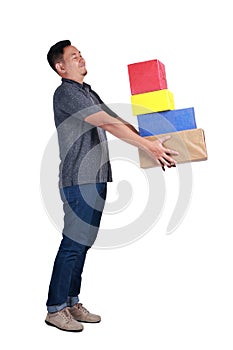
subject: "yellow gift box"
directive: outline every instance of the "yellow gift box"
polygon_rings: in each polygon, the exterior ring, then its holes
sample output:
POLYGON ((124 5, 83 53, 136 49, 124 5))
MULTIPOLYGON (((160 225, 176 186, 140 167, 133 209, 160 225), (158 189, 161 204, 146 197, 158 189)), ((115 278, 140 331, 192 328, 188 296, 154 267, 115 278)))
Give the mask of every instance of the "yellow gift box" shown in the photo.
POLYGON ((156 91, 139 94, 133 95, 131 96, 132 110, 133 115, 137 115, 149 113, 154 112, 159 112, 163 111, 172 110, 175 108, 174 105, 174 97, 171 91, 167 89, 162 89, 164 90, 158 90, 156 91))
MULTIPOLYGON (((162 134, 154 136, 149 136, 145 138, 151 141, 158 139, 164 136, 170 135, 171 138, 163 143, 164 147, 177 151, 180 154, 176 156, 172 156, 178 163, 182 163, 194 161, 198 161, 207 160, 207 153, 204 133, 203 129, 197 128, 199 129, 193 129, 176 132, 171 133, 167 134, 162 134)), ((154 167, 159 165, 144 151, 139 148, 139 154, 140 164, 141 168, 149 168, 154 167)))

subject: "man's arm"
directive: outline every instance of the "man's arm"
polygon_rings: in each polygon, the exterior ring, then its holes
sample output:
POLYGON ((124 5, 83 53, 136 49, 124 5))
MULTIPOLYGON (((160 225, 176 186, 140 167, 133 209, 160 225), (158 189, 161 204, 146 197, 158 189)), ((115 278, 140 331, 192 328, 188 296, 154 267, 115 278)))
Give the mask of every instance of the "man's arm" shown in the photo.
POLYGON ((134 127, 134 126, 129 123, 118 116, 114 119, 116 119, 120 121, 127 126, 130 130, 139 135, 139 133, 134 127))
POLYGON ((95 126, 100 127, 126 142, 135 146, 145 151, 164 169, 165 166, 171 167, 177 163, 170 155, 178 155, 178 152, 168 149, 163 146, 163 142, 164 142, 170 138, 170 136, 166 136, 160 139, 154 141, 150 141, 138 135, 136 129, 132 130, 129 126, 127 126, 121 118, 116 118, 112 117, 107 113, 103 111, 100 111, 89 116, 85 118, 85 121, 95 126))
POLYGON ((101 106, 102 110, 106 112, 109 115, 121 121, 130 129, 135 133, 138 134, 140 133, 134 128, 135 127, 121 118, 101 100, 99 96, 94 92, 100 101, 101 102, 101 106))

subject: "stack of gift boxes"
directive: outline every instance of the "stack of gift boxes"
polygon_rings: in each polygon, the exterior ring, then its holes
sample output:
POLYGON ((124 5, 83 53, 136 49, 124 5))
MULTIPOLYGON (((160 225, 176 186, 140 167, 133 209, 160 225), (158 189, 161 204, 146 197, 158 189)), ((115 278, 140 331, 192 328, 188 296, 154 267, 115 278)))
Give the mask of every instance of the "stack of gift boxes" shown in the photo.
MULTIPOLYGON (((207 154, 205 142, 204 131, 196 126, 194 107, 175 110, 174 101, 174 96, 167 86, 165 67, 158 59, 148 61, 130 64, 128 66, 129 79, 130 83, 132 109, 133 115, 137 116, 140 136, 145 137, 152 141, 168 134, 172 137, 163 143, 165 147, 176 150, 180 154, 177 156, 173 156, 177 163, 206 160, 207 154)), ((139 149, 140 167, 147 168, 157 166, 157 163, 143 151, 139 149)))

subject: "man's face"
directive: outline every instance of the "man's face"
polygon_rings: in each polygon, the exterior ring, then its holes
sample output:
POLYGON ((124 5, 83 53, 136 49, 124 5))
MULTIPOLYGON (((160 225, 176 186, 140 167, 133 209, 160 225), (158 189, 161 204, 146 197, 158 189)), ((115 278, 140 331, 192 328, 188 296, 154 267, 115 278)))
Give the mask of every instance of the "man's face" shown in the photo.
POLYGON ((84 77, 87 73, 86 67, 85 65, 85 61, 81 55, 80 51, 76 48, 71 45, 64 48, 63 61, 63 65, 66 72, 66 76, 70 78, 78 76, 82 76, 84 77))

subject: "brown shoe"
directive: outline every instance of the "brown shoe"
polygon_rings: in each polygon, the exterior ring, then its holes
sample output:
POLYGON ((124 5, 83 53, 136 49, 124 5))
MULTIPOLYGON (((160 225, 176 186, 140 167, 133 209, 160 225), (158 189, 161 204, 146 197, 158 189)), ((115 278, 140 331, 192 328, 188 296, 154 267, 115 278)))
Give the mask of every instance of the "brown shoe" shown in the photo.
POLYGON ((64 331, 73 332, 81 332, 83 329, 83 325, 72 317, 68 309, 69 308, 65 308, 60 311, 53 313, 48 313, 46 318, 45 321, 46 324, 57 328, 64 331))
POLYGON ((101 321, 101 317, 98 315, 93 314, 88 311, 81 303, 77 303, 72 307, 69 308, 69 310, 73 318, 77 321, 88 323, 98 323, 101 321))

